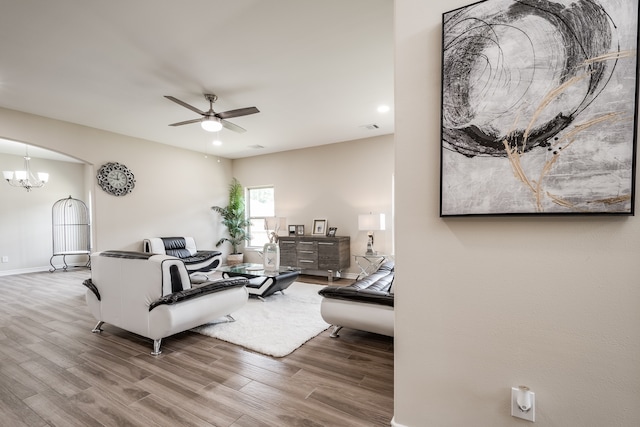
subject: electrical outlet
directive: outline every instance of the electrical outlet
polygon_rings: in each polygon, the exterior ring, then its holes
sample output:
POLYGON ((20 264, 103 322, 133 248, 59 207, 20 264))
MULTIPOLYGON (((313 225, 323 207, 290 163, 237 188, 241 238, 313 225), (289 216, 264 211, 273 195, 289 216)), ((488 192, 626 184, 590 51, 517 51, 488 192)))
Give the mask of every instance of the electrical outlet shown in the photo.
POLYGON ((522 390, 518 387, 513 387, 511 395, 511 416, 534 422, 535 422, 535 394, 527 389, 528 394, 529 392, 530 409, 526 411, 522 411, 519 406, 517 401, 518 397, 518 393, 522 390))
POLYGON ((9 257, 7 256, 2 256, 2 263, 6 263, 9 262, 9 257))

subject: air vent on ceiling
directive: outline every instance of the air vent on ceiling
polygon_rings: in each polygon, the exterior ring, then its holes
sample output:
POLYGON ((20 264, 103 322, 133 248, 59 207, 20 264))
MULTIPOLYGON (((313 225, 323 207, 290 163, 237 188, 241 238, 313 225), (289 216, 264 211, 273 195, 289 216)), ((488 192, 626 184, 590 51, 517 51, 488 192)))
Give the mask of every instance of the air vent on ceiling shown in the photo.
POLYGON ((369 130, 374 130, 379 129, 379 127, 378 125, 374 123, 375 124, 369 124, 360 126, 362 127, 369 130))
POLYGON ((250 147, 248 148, 255 149, 261 149, 265 148, 264 146, 257 144, 255 145, 248 146, 250 147))

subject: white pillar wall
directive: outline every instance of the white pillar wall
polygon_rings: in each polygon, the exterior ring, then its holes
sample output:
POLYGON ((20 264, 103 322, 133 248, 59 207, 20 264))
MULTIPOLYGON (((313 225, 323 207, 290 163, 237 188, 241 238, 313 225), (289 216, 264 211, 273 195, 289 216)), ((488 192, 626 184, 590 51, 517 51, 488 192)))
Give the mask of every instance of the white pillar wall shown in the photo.
POLYGON ((445 1, 395 0, 396 55, 395 82, 396 246, 395 425, 411 427, 510 426, 527 424, 510 416, 511 387, 526 384, 536 393, 536 426, 640 426, 640 306, 639 265, 640 220, 636 217, 599 217, 439 218, 440 80, 442 13, 472 3, 460 0, 445 1))

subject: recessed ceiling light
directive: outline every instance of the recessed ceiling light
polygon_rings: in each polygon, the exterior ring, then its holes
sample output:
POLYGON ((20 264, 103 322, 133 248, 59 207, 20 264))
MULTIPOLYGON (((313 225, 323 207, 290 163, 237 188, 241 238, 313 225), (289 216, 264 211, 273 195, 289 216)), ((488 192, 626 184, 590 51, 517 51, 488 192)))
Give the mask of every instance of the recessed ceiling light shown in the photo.
POLYGON ((215 140, 211 143, 215 146, 220 146, 222 145, 222 141, 221 141, 217 139, 215 140))
POLYGON ((378 105, 377 111, 380 113, 385 113, 390 111, 390 107, 386 105, 380 105, 379 107, 378 105))

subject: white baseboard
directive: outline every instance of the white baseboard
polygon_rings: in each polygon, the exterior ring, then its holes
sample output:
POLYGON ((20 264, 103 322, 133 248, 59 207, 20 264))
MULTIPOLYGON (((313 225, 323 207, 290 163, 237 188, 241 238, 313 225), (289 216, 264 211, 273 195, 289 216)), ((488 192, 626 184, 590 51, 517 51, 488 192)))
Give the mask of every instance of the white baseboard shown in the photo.
POLYGON ((0 276, 5 276, 22 274, 48 271, 52 267, 48 266, 44 266, 42 267, 35 267, 20 269, 8 270, 0 271, 0 276))
POLYGON ((355 273, 342 273, 340 277, 340 278, 353 279, 353 280, 357 279, 359 275, 355 273))
POLYGON ((409 426, 405 426, 401 424, 395 422, 395 417, 393 417, 390 424, 391 426, 392 427, 407 427, 409 426))

